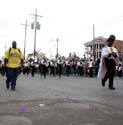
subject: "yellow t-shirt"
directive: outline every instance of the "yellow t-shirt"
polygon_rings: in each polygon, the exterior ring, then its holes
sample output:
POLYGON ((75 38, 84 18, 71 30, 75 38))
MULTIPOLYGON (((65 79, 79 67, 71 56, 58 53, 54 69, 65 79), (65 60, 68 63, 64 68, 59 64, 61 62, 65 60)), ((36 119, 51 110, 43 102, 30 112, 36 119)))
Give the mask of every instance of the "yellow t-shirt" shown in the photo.
POLYGON ((23 55, 21 51, 20 52, 18 48, 14 49, 16 48, 11 48, 11 51, 9 48, 5 54, 5 58, 9 60, 8 61, 7 67, 14 68, 20 67, 20 60, 23 59, 23 55))

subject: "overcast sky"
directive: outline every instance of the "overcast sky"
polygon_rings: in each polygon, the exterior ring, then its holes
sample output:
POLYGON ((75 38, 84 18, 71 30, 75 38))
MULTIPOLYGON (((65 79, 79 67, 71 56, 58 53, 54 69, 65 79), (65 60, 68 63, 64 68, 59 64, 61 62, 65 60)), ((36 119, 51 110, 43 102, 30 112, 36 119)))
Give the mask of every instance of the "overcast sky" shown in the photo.
MULTIPOLYGON (((56 39, 59 38, 59 53, 63 55, 67 56, 69 52, 76 52, 77 55, 82 56, 84 51, 82 50, 84 43, 89 41, 93 39, 93 23, 95 26, 95 37, 102 36, 106 38, 111 34, 115 34, 117 39, 123 40, 123 13, 122 0, 1 0, 0 7, 0 51, 1 49, 0 57, 4 55, 5 47, 5 43, 8 49, 11 45, 12 40, 16 40, 19 48, 23 51, 24 41, 24 35, 25 29, 24 25, 20 25, 25 23, 26 19, 28 20, 28 25, 29 25, 34 21, 34 17, 29 14, 35 14, 35 10, 37 7, 37 14, 44 17, 39 17, 38 20, 41 25, 41 29, 37 31, 37 37, 36 48, 46 53, 47 56, 56 54, 56 39)), ((26 50, 26 54, 33 52, 34 46, 34 30, 31 29, 31 26, 28 26, 27 30, 26 50)))

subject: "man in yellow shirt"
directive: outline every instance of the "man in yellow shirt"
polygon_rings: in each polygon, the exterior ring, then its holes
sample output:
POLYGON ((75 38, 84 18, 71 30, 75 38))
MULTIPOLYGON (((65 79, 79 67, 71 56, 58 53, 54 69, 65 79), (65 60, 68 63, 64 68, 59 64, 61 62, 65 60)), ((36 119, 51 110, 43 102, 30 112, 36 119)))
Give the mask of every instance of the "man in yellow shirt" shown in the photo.
POLYGON ((19 48, 17 48, 17 44, 16 41, 13 41, 12 44, 12 48, 10 48, 6 51, 5 56, 5 64, 7 67, 7 75, 6 84, 6 88, 9 89, 10 87, 10 83, 11 85, 11 90, 16 90, 16 82, 18 75, 19 75, 21 66, 23 62, 23 55, 19 48))

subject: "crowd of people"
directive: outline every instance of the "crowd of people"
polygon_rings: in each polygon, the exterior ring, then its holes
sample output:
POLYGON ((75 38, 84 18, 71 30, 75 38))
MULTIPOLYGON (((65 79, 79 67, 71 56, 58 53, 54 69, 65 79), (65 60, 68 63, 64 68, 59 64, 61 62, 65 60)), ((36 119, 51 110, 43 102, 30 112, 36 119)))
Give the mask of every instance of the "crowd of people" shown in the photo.
POLYGON ((76 76, 93 77, 97 77, 101 79, 102 81, 102 85, 104 88, 106 80, 109 78, 109 89, 115 89, 113 86, 113 79, 115 75, 122 77, 123 75, 123 62, 121 61, 122 62, 116 64, 115 60, 118 58, 118 53, 116 49, 112 46, 114 41, 115 41, 115 37, 116 36, 112 35, 108 38, 107 43, 107 45, 102 49, 102 53, 101 58, 96 60, 97 61, 93 61, 92 57, 86 58, 79 58, 75 53, 73 54, 69 53, 71 54, 66 58, 61 56, 57 56, 57 58, 48 59, 45 55, 35 56, 29 56, 25 59, 23 58, 23 54, 19 48, 17 48, 17 44, 15 40, 12 43, 12 47, 8 49, 3 60, 0 60, 0 72, 2 76, 6 76, 7 77, 6 82, 6 88, 9 89, 11 83, 11 88, 12 90, 16 90, 15 85, 16 87, 16 81, 19 74, 22 74, 26 76, 30 75, 35 78, 35 74, 39 74, 40 77, 46 78, 48 74, 48 76, 59 77, 60 79, 62 75, 69 77, 70 76, 76 76))
MULTIPOLYGON (((81 59, 75 56, 71 58, 66 58, 66 59, 61 57, 57 59, 49 59, 44 56, 42 56, 39 58, 34 59, 33 57, 28 59, 28 58, 24 60, 23 65, 21 68, 21 74, 26 75, 32 74, 31 75, 33 78, 35 75, 36 74, 40 74, 41 78, 43 75, 45 79, 46 77, 46 75, 54 76, 54 77, 58 75, 60 78, 62 74, 63 75, 66 76, 74 75, 90 77, 96 76, 98 71, 99 65, 99 61, 98 59, 95 63, 91 60, 93 59, 85 60, 87 59, 81 59)), ((2 76, 6 75, 6 66, 4 65, 4 61, 0 61, 0 72, 2 76)))
MULTIPOLYGON (((61 75, 68 76, 80 76, 91 77, 95 77, 97 76, 100 62, 100 59, 98 59, 94 62, 91 58, 87 59, 85 58, 81 59, 75 55, 73 57, 63 58, 61 57, 57 59, 48 59, 47 57, 43 56, 39 57, 41 58, 36 58, 32 57, 28 59, 28 58, 24 60, 23 65, 21 68, 21 74, 25 75, 31 75, 33 77, 36 75, 34 74, 39 74, 41 78, 42 77, 46 78, 47 75, 55 77, 55 76, 59 76, 60 79, 61 75)), ((4 61, 0 60, 0 71, 1 75, 5 76, 6 74, 6 66, 4 65, 4 61)), ((122 72, 123 68, 121 64, 118 64, 120 65, 116 67, 117 70, 116 74, 120 77, 122 76, 122 72)))
POLYGON ((31 74, 33 78, 35 73, 39 73, 41 76, 42 77, 43 75, 45 79, 46 77, 46 75, 55 76, 53 77, 58 76, 59 76, 60 79, 61 75, 68 76, 73 75, 93 77, 93 76, 98 74, 97 73, 99 67, 99 63, 95 63, 95 65, 91 58, 90 60, 79 59, 75 57, 76 58, 68 58, 66 59, 60 58, 56 60, 57 59, 48 59, 45 57, 41 57, 37 59, 35 60, 37 61, 30 59, 32 60, 25 60, 24 63, 22 71, 24 75, 26 74, 28 74, 26 75, 31 74))

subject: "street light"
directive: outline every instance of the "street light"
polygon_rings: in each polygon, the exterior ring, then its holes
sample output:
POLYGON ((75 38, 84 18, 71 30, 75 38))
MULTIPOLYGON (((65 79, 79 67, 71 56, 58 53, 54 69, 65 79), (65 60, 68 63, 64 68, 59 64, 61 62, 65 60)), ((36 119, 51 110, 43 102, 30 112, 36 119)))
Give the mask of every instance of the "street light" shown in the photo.
POLYGON ((96 57, 95 52, 95 27, 93 23, 93 43, 92 50, 93 48, 92 52, 94 53, 92 53, 94 61, 95 61, 95 55, 96 57))

